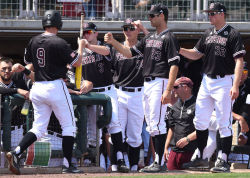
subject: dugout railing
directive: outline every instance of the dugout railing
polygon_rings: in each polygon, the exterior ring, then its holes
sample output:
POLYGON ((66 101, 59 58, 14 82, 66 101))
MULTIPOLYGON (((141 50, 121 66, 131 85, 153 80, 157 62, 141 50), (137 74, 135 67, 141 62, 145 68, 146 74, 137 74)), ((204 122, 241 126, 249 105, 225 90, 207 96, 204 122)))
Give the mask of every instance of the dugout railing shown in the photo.
MULTIPOLYGON (((109 96, 102 94, 92 92, 82 95, 71 95, 74 107, 75 114, 77 119, 76 126, 77 126, 77 130, 73 154, 74 157, 81 161, 77 163, 79 163, 82 167, 82 159, 87 152, 87 106, 92 105, 96 105, 102 108, 102 112, 98 112, 97 115, 96 122, 97 128, 103 128, 109 124, 112 116, 112 109, 111 100, 109 96)), ((11 150, 12 142, 13 136, 12 132, 16 127, 11 125, 11 119, 15 119, 12 115, 13 108, 22 107, 25 101, 23 97, 18 94, 14 95, 7 96, 9 95, 2 96, 1 108, 2 110, 0 126, 1 128, 0 136, 1 146, 0 151, 3 153, 11 150)), ((33 110, 31 105, 29 108, 29 112, 23 124, 25 126, 22 132, 24 134, 31 128, 33 119, 33 110)), ((56 150, 51 150, 50 158, 62 158, 63 156, 62 150, 54 149, 56 150)), ((96 151, 97 152, 96 159, 96 165, 99 165, 98 155, 99 149, 99 134, 97 134, 97 138, 96 151)), ((27 153, 23 154, 25 159, 27 153)), ((14 144, 18 144, 19 140, 14 144)), ((0 156, 5 156, 2 153, 0 156)), ((57 135, 61 135, 58 132, 57 135)), ((14 137, 18 137, 16 134, 14 137)), ((100 130, 96 129, 98 131, 100 130)))
MULTIPOLYGON (((60 11, 64 19, 73 20, 79 20, 81 12, 85 12, 87 20, 121 20, 127 18, 134 18, 142 20, 148 20, 147 13, 149 11, 152 4, 161 3, 168 6, 169 12, 169 21, 190 21, 194 20, 201 21, 208 21, 207 15, 201 11, 207 9, 212 0, 0 0, 0 19, 41 19, 45 11, 49 9, 54 9, 60 11)), ((246 22, 250 20, 250 0, 220 0, 226 7, 229 15, 227 21, 233 21, 246 22)))

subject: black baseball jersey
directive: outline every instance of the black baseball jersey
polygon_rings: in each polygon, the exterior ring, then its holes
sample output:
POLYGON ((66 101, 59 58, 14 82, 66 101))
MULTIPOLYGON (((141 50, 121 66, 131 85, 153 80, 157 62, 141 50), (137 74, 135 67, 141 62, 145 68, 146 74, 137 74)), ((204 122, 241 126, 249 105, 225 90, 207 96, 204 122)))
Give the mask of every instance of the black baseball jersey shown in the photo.
POLYGON ((129 59, 124 56, 116 50, 113 47, 111 52, 112 56, 112 66, 114 71, 113 80, 114 83, 119 86, 126 87, 142 87, 143 85, 142 67, 143 63, 143 58, 142 54, 139 54, 129 59))
POLYGON ((182 138, 184 138, 190 134, 195 131, 195 127, 193 121, 195 114, 195 105, 196 97, 192 96, 192 97, 184 102, 182 100, 178 99, 178 101, 172 106, 168 108, 167 117, 167 122, 168 127, 173 129, 173 138, 171 142, 172 146, 173 144, 175 146, 171 149, 176 152, 193 151, 196 149, 196 140, 192 141, 187 145, 183 148, 176 147, 176 143, 182 138))
POLYGON ((67 64, 73 65, 78 59, 78 54, 74 52, 66 41, 59 37, 53 34, 46 34, 44 33, 37 36, 33 37, 30 41, 26 50, 25 56, 24 60, 26 64, 28 63, 32 63, 34 67, 35 73, 35 81, 51 81, 62 78, 65 79, 67 70, 67 64))
MULTIPOLYGON (((84 53, 83 51, 82 66, 82 71, 83 77, 84 79, 92 82, 94 88, 98 87, 102 87, 110 85, 114 82, 112 82, 112 77, 113 75, 111 71, 111 59, 110 55, 104 56, 85 48, 84 53)), ((98 45, 102 45, 104 44, 99 41, 98 40, 98 45)), ((110 51, 110 47, 109 46, 105 46, 109 49, 110 51)))
POLYGON ((225 25, 223 28, 218 31, 213 27, 205 31, 205 32, 201 38, 196 45, 194 49, 198 51, 199 52, 204 54, 202 72, 209 75, 229 75, 234 74, 235 62, 234 58, 242 57, 246 52, 239 32, 229 25, 225 25))
POLYGON ((174 65, 178 65, 180 60, 180 57, 178 52, 180 48, 178 42, 173 33, 167 29, 165 30, 159 34, 155 33, 151 34, 149 34, 142 39, 135 47, 131 48, 132 55, 134 56, 139 54, 143 54, 143 77, 148 77, 150 76, 155 77, 168 78, 169 74, 170 66, 174 65))
POLYGON ((23 72, 17 72, 19 73, 14 73, 12 77, 12 81, 8 84, 3 84, 5 83, 0 82, 0 94, 5 94, 9 95, 11 94, 15 94, 17 93, 17 89, 20 88, 25 90, 29 90, 31 88, 32 84, 31 80, 27 78, 23 72))

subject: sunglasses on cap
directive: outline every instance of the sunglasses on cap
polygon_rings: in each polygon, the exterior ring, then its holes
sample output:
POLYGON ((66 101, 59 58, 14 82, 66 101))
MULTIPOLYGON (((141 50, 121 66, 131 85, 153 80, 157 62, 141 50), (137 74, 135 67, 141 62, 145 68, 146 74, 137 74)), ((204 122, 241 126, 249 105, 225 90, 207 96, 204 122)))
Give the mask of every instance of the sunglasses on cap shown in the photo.
POLYGON ((123 29, 123 31, 129 31, 127 30, 134 31, 135 31, 135 27, 133 26, 124 26, 123 29))
POLYGON ((187 84, 181 84, 176 86, 172 87, 175 89, 177 89, 186 85, 187 84))
POLYGON ((244 69, 243 72, 243 74, 248 74, 248 70, 244 69))
POLYGON ((148 14, 148 18, 154 18, 155 16, 159 17, 160 14, 148 14))
POLYGON ((209 15, 207 16, 215 16, 216 14, 220 14, 222 12, 211 12, 207 14, 209 15))
POLYGON ((84 31, 83 34, 83 35, 88 34, 89 35, 95 32, 92 30, 86 30, 88 31, 84 31))

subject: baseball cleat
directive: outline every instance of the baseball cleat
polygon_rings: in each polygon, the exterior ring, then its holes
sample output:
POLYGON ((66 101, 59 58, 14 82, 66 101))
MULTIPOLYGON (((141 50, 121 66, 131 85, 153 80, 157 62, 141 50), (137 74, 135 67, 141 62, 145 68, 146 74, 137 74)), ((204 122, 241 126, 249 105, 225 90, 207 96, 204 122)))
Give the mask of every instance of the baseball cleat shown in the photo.
POLYGON ((158 164, 154 162, 150 165, 145 167, 138 171, 140 172, 153 173, 166 172, 167 170, 166 166, 163 167, 158 164))
POLYGON ((215 167, 211 168, 210 171, 210 172, 215 173, 225 173, 230 172, 230 165, 224 160, 220 158, 219 157, 217 162, 216 160, 215 167))
POLYGON ((72 165, 68 167, 67 167, 63 165, 62 169, 62 173, 64 174, 67 173, 71 174, 69 173, 75 174, 82 173, 84 172, 78 169, 74 166, 72 165))
POLYGON ((6 155, 6 156, 8 163, 8 167, 11 172, 17 175, 20 175, 19 161, 19 157, 16 155, 14 151, 10 151, 12 152, 8 152, 6 155))
POLYGON ((209 163, 207 157, 206 159, 198 158, 198 155, 194 160, 187 163, 185 163, 182 165, 182 169, 203 169, 201 170, 205 169, 209 169, 209 163))
POLYGON ((117 162, 117 168, 118 172, 127 173, 129 172, 129 169, 126 165, 124 160, 123 159, 119 159, 117 162))

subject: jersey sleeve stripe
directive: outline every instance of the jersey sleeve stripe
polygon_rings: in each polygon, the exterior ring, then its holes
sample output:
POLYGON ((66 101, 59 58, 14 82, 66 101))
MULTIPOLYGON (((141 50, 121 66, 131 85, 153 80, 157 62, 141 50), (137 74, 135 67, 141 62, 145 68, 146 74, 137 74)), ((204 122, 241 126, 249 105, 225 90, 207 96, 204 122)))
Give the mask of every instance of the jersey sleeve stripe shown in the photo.
POLYGON ((244 50, 240 50, 242 51, 239 51, 233 54, 233 57, 235 57, 239 55, 240 54, 241 54, 245 55, 246 53, 246 51, 244 50))
POLYGON ((192 48, 197 52, 201 54, 203 54, 203 53, 199 51, 196 47, 192 48))
POLYGON ((27 64, 31 64, 31 62, 28 62, 25 58, 24 56, 24 63, 27 64))
POLYGON ((168 59, 168 63, 173 61, 178 60, 179 63, 180 59, 180 56, 176 56, 170 59, 168 59))
POLYGON ((79 55, 78 52, 74 60, 70 65, 70 66, 74 66, 72 65, 77 62, 79 58, 79 55))

